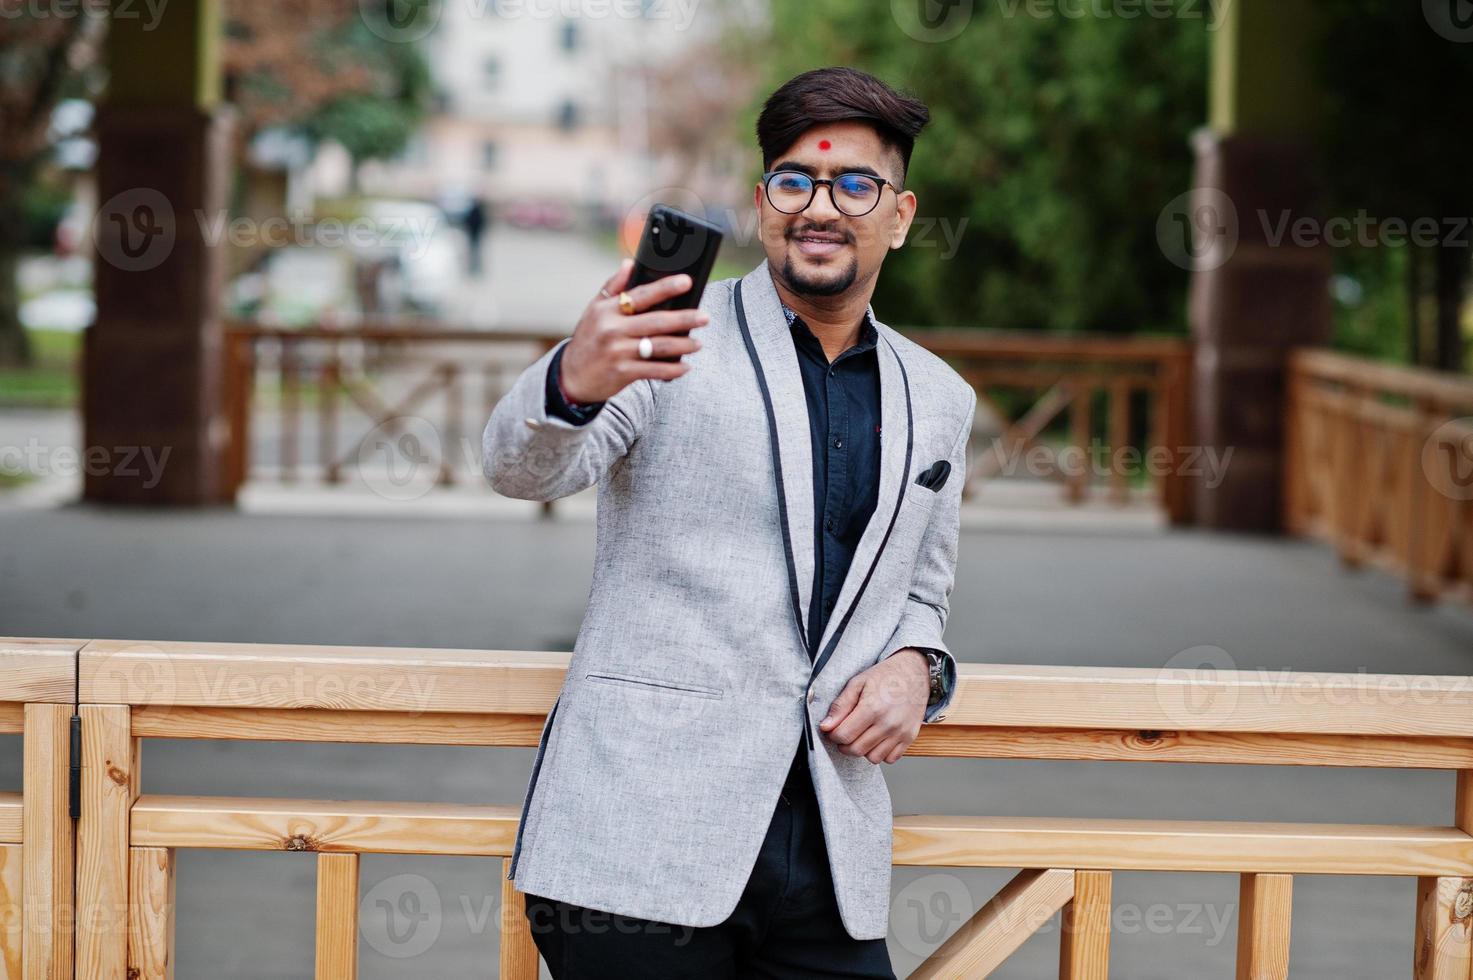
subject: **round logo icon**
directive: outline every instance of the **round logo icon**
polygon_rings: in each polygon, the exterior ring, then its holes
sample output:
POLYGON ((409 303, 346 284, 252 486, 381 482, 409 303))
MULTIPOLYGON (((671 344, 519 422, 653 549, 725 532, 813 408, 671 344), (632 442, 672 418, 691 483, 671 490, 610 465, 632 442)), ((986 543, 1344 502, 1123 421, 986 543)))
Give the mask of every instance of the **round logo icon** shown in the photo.
POLYGON ((360 902, 359 911, 360 930, 370 947, 387 958, 406 959, 426 953, 438 939, 443 921, 441 897, 433 883, 420 874, 398 874, 385 879, 366 892, 360 902))
POLYGON ((1158 217, 1157 228, 1158 244, 1164 256, 1178 267, 1191 271, 1208 271, 1221 267, 1232 257, 1238 245, 1240 228, 1237 210, 1231 199, 1221 191, 1210 188, 1197 188, 1179 195, 1166 205, 1158 217))
POLYGON ((444 459, 443 445, 438 430, 426 419, 416 416, 396 416, 376 425, 360 442, 357 455, 358 471, 361 479, 374 493, 388 500, 407 501, 418 499, 435 487, 441 478, 444 459))
POLYGON ((953 39, 962 33, 972 19, 975 0, 891 0, 892 17, 903 32, 914 39, 926 43, 940 43, 953 39))
MULTIPOLYGON (((641 195, 627 207, 619 227, 620 246, 625 254, 634 255, 641 239, 649 212, 657 204, 664 204, 699 217, 710 218, 705 201, 699 194, 689 188, 677 186, 666 186, 641 195)), ((682 263, 700 254, 705 241, 688 229, 660 227, 654 240, 657 261, 665 262, 673 269, 682 268, 682 263), (663 242, 660 237, 663 233, 667 237, 663 242)))
POLYGON ((969 888, 957 875, 943 871, 921 875, 901 888, 891 903, 890 920, 890 934, 901 947, 913 955, 924 958, 930 955, 973 914, 974 900, 969 888))
POLYGON ((1423 0, 1423 11, 1425 19, 1435 32, 1447 40, 1457 43, 1473 43, 1473 3, 1468 0, 1423 0))
POLYGON ((1437 492, 1454 501, 1473 501, 1473 416, 1446 421, 1433 431, 1422 447, 1421 462, 1425 477, 1437 492))
POLYGON ((92 668, 92 688, 97 698, 105 702, 125 703, 135 707, 147 708, 156 713, 167 712, 177 699, 178 669, 171 655, 154 644, 142 643, 129 643, 109 652, 92 668))
POLYGON ((1228 683, 1236 672, 1236 663, 1226 651, 1217 646, 1203 645, 1186 649, 1172 656, 1161 670, 1156 688, 1158 704, 1177 727, 1189 730, 1220 726, 1231 718, 1237 702, 1237 689, 1228 683))
POLYGON ((95 216, 92 230, 93 240, 99 257, 116 268, 130 272, 151 270, 162 264, 172 251, 177 237, 175 214, 171 204, 163 193, 153 188, 135 188, 116 194, 102 205, 95 216))
POLYGON ((442 0, 358 0, 359 14, 365 25, 377 36, 392 43, 413 43, 429 35, 437 25, 442 13, 442 0))

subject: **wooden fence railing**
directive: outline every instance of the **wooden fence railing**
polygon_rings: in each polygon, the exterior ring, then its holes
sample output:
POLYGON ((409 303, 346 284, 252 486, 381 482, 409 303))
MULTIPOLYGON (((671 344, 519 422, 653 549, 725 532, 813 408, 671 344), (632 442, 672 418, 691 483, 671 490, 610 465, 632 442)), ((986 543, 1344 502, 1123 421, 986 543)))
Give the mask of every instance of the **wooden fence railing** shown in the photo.
POLYGON ((1067 503, 1081 504, 1102 482, 1111 502, 1126 503, 1134 480, 1149 482, 1160 507, 1174 524, 1188 523, 1191 517, 1190 426, 1191 343, 1185 339, 1091 335, 1057 335, 964 329, 904 331, 907 336, 950 362, 979 394, 979 417, 966 479, 969 490, 1004 471, 1017 469, 1062 483, 1067 503), (976 440, 991 415, 1001 430, 984 444, 976 440), (1045 431, 1060 418, 1067 420, 1067 432, 1045 442, 1045 431), (1096 426, 1096 410, 1104 424, 1096 426))
POLYGON ((0 792, 0 976, 30 980, 69 980, 73 976, 74 856, 74 823, 71 816, 72 786, 70 767, 78 653, 86 641, 0 638, 0 733, 22 735, 22 792, 0 792))
MULTIPOLYGON (((1108 974, 1112 871, 1236 872, 1240 875, 1238 977, 1268 980, 1287 976, 1294 874, 1396 875, 1416 878, 1414 980, 1468 980, 1473 925, 1473 692, 1468 677, 963 665, 957 697, 944 722, 925 728, 910 753, 915 756, 1449 769, 1457 774, 1454 812, 1447 826, 996 816, 896 816, 892 859, 898 866, 1025 868, 979 909, 910 976, 984 978, 1057 912, 1063 912, 1060 977, 1103 980, 1108 974)), ((413 853, 507 857, 518 821, 518 807, 140 794, 141 745, 146 738, 533 746, 559 689, 568 658, 563 653, 104 641, 5 640, 8 661, 18 666, 3 676, 9 705, 37 694, 62 696, 58 665, 76 666, 81 715, 81 820, 76 825, 76 976, 139 980, 172 976, 175 910, 174 857, 180 847, 299 852, 317 865, 316 977, 342 980, 356 976, 358 863, 364 853, 413 853)), ((70 703, 27 707, 26 902, 59 905, 71 853, 55 842, 65 833, 65 794, 55 788, 64 754, 58 726, 70 703), (31 839, 32 816, 49 844, 31 839), (43 863, 37 884, 29 875, 32 860, 43 863)), ((533 980, 538 959, 519 897, 510 883, 502 882, 500 976, 533 980)), ((13 809, 21 804, 0 799, 0 836, 13 848, 17 832, 13 809)), ((67 976, 65 970, 26 972, 28 978, 67 976)), ((7 889, 20 887, 13 872, 0 873, 7 889)))
MULTIPOLYGON (((519 372, 566 334, 539 331, 503 332, 434 328, 275 329, 236 323, 226 331, 226 389, 231 438, 227 481, 232 495, 258 466, 271 465, 278 480, 290 482, 304 478, 335 485, 360 456, 364 432, 400 432, 408 415, 431 416, 438 448, 428 477, 436 486, 477 479, 464 437, 477 438, 488 414, 519 372), (254 395, 259 388, 275 398, 275 451, 253 461, 254 395), (308 422, 314 431, 314 447, 304 447, 308 422), (355 428, 348 432, 346 405, 355 428), (397 386, 388 384, 391 367, 397 386)), ((1066 502, 1080 504, 1101 484, 1112 502, 1126 503, 1136 483, 1151 484, 1157 501, 1176 524, 1189 519, 1188 474, 1182 464, 1186 450, 1190 348, 1186 340, 1014 334, 974 330, 915 330, 906 335, 951 361, 978 391, 981 417, 966 479, 969 496, 987 479, 1012 471, 1061 483, 1066 502), (1000 430, 988 435, 989 418, 1000 430)))
POLYGON ((1327 351, 1304 349, 1291 356, 1286 403, 1285 525, 1291 532, 1317 536, 1333 543, 1346 566, 1376 565, 1406 577, 1413 598, 1424 602, 1440 597, 1473 598, 1473 378, 1388 365, 1327 351))

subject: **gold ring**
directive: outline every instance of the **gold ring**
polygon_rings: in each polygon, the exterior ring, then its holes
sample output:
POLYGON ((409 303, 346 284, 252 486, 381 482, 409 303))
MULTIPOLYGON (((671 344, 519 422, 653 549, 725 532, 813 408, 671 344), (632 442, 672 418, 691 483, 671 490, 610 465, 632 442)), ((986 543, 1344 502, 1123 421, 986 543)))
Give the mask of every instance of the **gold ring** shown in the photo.
POLYGON ((618 295, 618 305, 621 312, 625 315, 634 315, 636 311, 635 303, 629 293, 625 291, 621 291, 618 295))

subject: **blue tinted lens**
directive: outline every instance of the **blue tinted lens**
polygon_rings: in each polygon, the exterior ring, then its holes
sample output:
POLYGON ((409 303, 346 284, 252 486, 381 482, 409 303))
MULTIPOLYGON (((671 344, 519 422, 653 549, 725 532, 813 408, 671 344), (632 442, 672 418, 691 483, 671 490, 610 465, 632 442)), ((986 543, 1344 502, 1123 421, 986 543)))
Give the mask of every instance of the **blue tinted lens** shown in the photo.
POLYGON ((806 175, 794 172, 784 172, 775 176, 770 185, 771 189, 777 192, 788 193, 799 193, 806 194, 813 188, 812 180, 806 175))
POLYGON ((856 198, 870 198, 878 191, 878 184, 864 175, 850 174, 841 176, 835 181, 840 192, 856 198))

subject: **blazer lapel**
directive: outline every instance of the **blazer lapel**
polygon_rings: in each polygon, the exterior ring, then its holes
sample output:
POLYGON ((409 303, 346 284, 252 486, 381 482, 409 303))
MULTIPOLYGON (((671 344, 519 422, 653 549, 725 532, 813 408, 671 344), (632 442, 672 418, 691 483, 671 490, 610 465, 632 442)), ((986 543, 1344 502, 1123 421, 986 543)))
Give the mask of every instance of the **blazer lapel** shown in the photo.
POLYGON ((785 548, 790 591, 801 649, 807 658, 806 627, 814 569, 813 538, 814 532, 812 454, 806 395, 793 341, 765 260, 741 280, 739 297, 744 316, 738 317, 762 390, 768 413, 770 435, 777 446, 774 465, 780 511, 784 519, 785 548))
MULTIPOLYGON (((740 281, 738 321, 759 379, 769 417, 769 431, 776 446, 774 466, 784 533, 790 591, 801 649, 807 652, 806 623, 812 597, 814 514, 811 437, 806 397, 796 352, 766 260, 740 281)), ((879 336, 877 348, 881 398, 881 463, 876 507, 864 531, 819 644, 811 676, 815 676, 828 661, 867 586, 903 503, 913 447, 913 411, 907 373, 898 353, 886 336, 887 327, 875 320, 879 336)))

